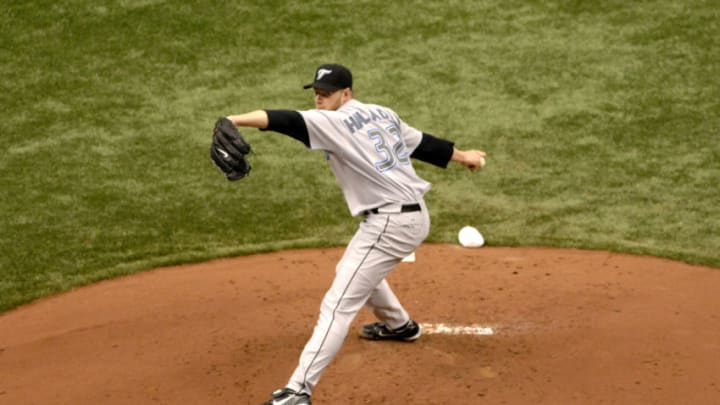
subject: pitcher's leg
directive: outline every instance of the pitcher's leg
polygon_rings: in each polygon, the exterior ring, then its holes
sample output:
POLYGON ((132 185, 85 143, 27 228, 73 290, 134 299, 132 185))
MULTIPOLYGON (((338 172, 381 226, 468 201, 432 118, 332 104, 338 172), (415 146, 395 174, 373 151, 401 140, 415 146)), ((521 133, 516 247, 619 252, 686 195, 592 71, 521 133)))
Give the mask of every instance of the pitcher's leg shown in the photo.
POLYGON ((298 365, 287 386, 296 391, 310 394, 320 378, 322 373, 340 349, 351 323, 374 289, 397 264, 399 259, 378 248, 378 242, 387 231, 388 222, 376 224, 363 224, 354 237, 337 267, 336 276, 331 287, 322 301, 320 314, 312 336, 305 346, 298 365))
MULTIPOLYGON (((397 224, 397 231, 383 240, 387 251, 395 252, 399 264, 400 259, 415 251, 429 233, 430 219, 424 201, 420 201, 422 208, 421 212, 400 215, 393 217, 397 224)), ((410 318, 408 314, 386 280, 383 280, 373 291, 367 301, 366 306, 376 317, 382 323, 390 329, 396 329, 406 325, 410 318)))
POLYGON ((373 313, 378 320, 382 322, 390 329, 396 329, 406 324, 410 318, 408 313, 403 307, 386 280, 384 278, 373 291, 366 303, 367 308, 373 313))

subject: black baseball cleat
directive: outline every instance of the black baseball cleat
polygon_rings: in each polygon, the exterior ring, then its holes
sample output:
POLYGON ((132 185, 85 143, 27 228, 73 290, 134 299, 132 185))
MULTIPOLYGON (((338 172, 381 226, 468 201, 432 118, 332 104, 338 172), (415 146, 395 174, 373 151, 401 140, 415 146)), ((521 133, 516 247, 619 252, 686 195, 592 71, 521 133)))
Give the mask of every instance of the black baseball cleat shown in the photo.
POLYGON ((421 335, 422 331, 420 326, 415 321, 411 319, 402 327, 392 330, 388 328, 385 324, 378 322, 366 325, 362 328, 359 334, 362 338, 373 340, 387 340, 404 341, 409 342, 418 339, 421 335))
POLYGON ((272 399, 262 404, 263 405, 311 405, 310 395, 303 393, 299 393, 289 388, 283 388, 277 390, 272 393, 272 399))

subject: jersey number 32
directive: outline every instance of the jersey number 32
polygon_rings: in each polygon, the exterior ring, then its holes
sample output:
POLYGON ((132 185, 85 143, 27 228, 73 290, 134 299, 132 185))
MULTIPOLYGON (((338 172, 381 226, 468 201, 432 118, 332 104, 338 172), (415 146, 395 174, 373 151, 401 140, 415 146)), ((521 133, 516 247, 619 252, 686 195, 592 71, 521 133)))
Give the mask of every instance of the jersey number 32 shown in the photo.
POLYGON ((376 128, 370 129, 367 133, 370 139, 375 142, 375 150, 384 157, 384 160, 375 162, 375 167, 381 172, 385 172, 392 169, 398 165, 410 165, 410 160, 404 140, 402 138, 398 129, 395 125, 389 125, 384 131, 376 128))

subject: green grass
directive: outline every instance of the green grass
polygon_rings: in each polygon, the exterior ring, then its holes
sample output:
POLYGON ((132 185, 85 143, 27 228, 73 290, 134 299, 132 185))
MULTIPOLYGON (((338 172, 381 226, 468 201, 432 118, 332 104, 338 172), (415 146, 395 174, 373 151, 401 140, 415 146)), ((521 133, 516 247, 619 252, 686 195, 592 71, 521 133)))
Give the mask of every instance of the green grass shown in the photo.
POLYGON ((211 164, 208 154, 210 129, 217 116, 263 108, 312 108, 310 94, 301 90, 319 63, 342 62, 354 71, 358 99, 392 106, 411 126, 490 153, 489 166, 485 172, 472 175, 456 166, 443 171, 419 162, 416 170, 435 185, 428 197, 433 221, 430 242, 453 242, 461 225, 477 225, 491 245, 576 247, 655 255, 720 268, 720 63, 720 7, 710 1, 554 1, 465 1, 383 2, 375 1, 245 2, 81 1, 33 1, 4 5, 0 13, 0 104, 2 108, 0 174, 0 311, 79 285, 161 265, 295 247, 344 245, 356 228, 321 153, 308 153, 300 143, 275 134, 245 130, 256 151, 250 178, 229 184, 211 164))

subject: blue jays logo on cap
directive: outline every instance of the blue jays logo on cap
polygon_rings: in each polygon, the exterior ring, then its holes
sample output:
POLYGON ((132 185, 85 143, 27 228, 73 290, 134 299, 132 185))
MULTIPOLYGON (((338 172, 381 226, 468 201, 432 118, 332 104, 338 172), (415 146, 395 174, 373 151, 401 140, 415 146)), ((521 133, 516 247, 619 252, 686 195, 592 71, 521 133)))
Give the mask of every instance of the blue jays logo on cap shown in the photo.
POLYGON ((317 68, 313 83, 308 84, 303 87, 304 89, 315 88, 322 89, 331 92, 347 88, 352 88, 352 75, 349 69, 339 64, 323 64, 317 68))

